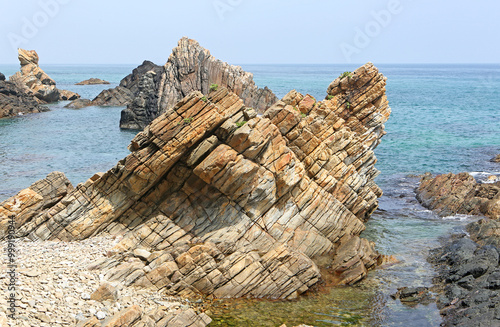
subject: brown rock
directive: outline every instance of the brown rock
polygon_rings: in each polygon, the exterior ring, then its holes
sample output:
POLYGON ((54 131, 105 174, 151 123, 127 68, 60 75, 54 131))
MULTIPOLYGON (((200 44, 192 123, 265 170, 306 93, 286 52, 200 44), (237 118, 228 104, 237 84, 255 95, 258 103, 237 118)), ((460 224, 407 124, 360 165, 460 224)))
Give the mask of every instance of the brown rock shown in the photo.
POLYGON ((490 160, 493 162, 495 162, 500 163, 500 154, 499 154, 490 160))
POLYGON ((48 76, 38 65, 39 58, 37 53, 33 50, 18 49, 18 56, 21 66, 21 70, 10 77, 10 80, 26 93, 30 94, 37 98, 40 103, 49 103, 61 100, 73 100, 80 97, 79 95, 71 91, 57 90, 55 81, 48 76))
POLYGON ((376 159, 373 151, 384 134, 384 124, 390 113, 385 93, 385 79, 372 64, 366 64, 355 73, 330 100, 317 102, 312 98, 293 91, 267 110, 263 116, 256 116, 246 109, 243 99, 221 86, 207 95, 194 91, 160 116, 135 137, 130 146, 131 153, 108 172, 93 177, 70 192, 49 210, 40 209, 37 215, 18 228, 18 234, 32 239, 71 240, 83 239, 96 235, 124 235, 113 249, 114 256, 97 263, 106 279, 119 281, 124 285, 155 286, 170 295, 188 296, 211 295, 218 297, 244 297, 293 299, 313 286, 321 279, 320 270, 314 259, 326 257, 339 283, 350 284, 359 280, 375 265, 379 256, 372 243, 358 237, 365 227, 363 223, 377 207, 377 199, 382 193, 374 181, 378 173, 374 166, 376 159), (304 118, 293 106, 300 106, 308 115, 304 118), (139 259, 137 249, 150 251, 139 259), (350 107, 345 106, 346 97, 350 97, 350 107))
POLYGON ((115 287, 108 283, 104 283, 99 286, 99 287, 95 292, 91 294, 91 300, 100 301, 110 300, 112 301, 116 300, 117 293, 117 289, 115 287))
POLYGON ((101 79, 95 78, 92 78, 85 80, 75 84, 76 85, 93 85, 106 84, 110 84, 110 82, 101 79))
POLYGON ((0 78, 0 118, 19 116, 30 113, 36 113, 48 111, 46 107, 39 104, 37 100, 33 95, 26 93, 24 88, 20 88, 15 84, 11 82, 5 81, 5 77, 2 73, 3 79, 0 78))
POLYGON ((457 214, 480 215, 485 215, 496 220, 500 218, 500 182, 489 184, 483 184, 477 183, 473 177, 467 173, 439 175, 435 177, 428 173, 421 179, 419 188, 417 190, 417 198, 425 207, 435 211, 441 216, 447 216, 457 214))
POLYGON ((65 106, 65 108, 76 109, 80 109, 92 105, 92 101, 91 101, 87 99, 77 99, 73 101, 65 106))
POLYGON ((102 327, 121 327, 132 326, 141 319, 142 311, 138 305, 134 305, 119 312, 112 317, 108 318, 102 323, 102 327))

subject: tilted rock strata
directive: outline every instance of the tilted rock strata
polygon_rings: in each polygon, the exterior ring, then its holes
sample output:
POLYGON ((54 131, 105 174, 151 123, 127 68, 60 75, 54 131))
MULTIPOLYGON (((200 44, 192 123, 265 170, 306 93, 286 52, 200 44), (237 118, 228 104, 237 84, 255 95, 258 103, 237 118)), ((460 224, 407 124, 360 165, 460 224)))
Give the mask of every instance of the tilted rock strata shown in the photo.
POLYGON ((238 66, 232 66, 213 57, 209 51, 200 46, 198 42, 184 37, 179 42, 164 66, 158 66, 150 62, 146 61, 123 80, 117 88, 104 91, 94 100, 94 105, 111 105, 115 106, 128 105, 122 113, 119 127, 129 129, 142 129, 158 116, 171 108, 179 101, 193 91, 199 91, 205 94, 209 93, 212 84, 227 88, 243 99, 245 105, 262 112, 279 99, 267 87, 262 89, 257 87, 253 80, 253 75, 244 71, 238 66))
POLYGON ((6 81, 0 78, 0 118, 3 118, 21 115, 28 113, 36 113, 45 111, 49 110, 44 106, 40 105, 36 99, 31 95, 27 94, 13 83, 6 81))
POLYGON ((78 94, 67 90, 57 90, 55 81, 48 76, 38 65, 39 57, 35 50, 27 51, 29 50, 18 49, 18 56, 21 66, 21 71, 16 73, 10 77, 10 81, 16 84, 23 91, 36 97, 40 103, 49 103, 61 100, 74 100, 80 97, 78 94))
POLYGON ((430 174, 424 175, 417 190, 417 198, 425 207, 435 211, 442 216, 447 216, 457 214, 484 215, 494 219, 500 219, 500 182, 486 184, 478 183, 469 173, 452 174, 451 173, 434 177, 430 174))
POLYGON ((110 82, 97 78, 91 78, 86 80, 85 80, 75 84, 76 85, 95 85, 106 84, 110 84, 110 82))
POLYGON ((346 81, 338 79, 342 89, 332 89, 331 99, 321 102, 293 91, 259 117, 235 94, 222 87, 206 96, 195 91, 160 116, 134 138, 129 148, 133 152, 105 174, 97 174, 76 188, 55 205, 20 225, 17 232, 32 239, 69 240, 83 239, 96 235, 124 235, 112 251, 114 255, 95 264, 94 269, 101 269, 107 280, 145 287, 155 287, 169 294, 188 296, 200 293, 223 297, 244 297, 294 298, 318 282, 322 276, 315 260, 329 267, 340 283, 352 283, 362 278, 378 259, 374 244, 358 237, 365 227, 363 223, 375 209, 381 192, 373 181, 377 174, 373 150, 383 134, 383 125, 390 113, 385 93, 385 79, 371 63, 360 68, 346 81))

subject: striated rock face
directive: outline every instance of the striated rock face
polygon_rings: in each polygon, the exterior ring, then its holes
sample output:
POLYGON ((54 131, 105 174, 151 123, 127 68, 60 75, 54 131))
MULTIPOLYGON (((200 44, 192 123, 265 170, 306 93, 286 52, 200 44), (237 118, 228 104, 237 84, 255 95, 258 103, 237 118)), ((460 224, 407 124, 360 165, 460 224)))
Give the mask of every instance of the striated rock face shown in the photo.
MULTIPOLYGON (((149 61, 144 61, 141 65, 134 69, 133 72, 122 79, 119 86, 115 88, 102 91, 93 101, 93 105, 100 106, 128 106, 139 92, 139 84, 146 73, 151 71, 156 73, 159 78, 164 68, 149 61)), ((155 81, 159 84, 159 79, 155 81)))
POLYGON ((146 61, 123 80, 117 88, 105 91, 94 100, 95 105, 128 105, 122 113, 119 127, 129 129, 142 129, 154 119, 171 108, 184 97, 193 91, 199 91, 206 95, 209 91, 212 84, 227 88, 243 99, 245 105, 262 112, 279 99, 267 88, 261 89, 256 86, 253 80, 253 75, 244 71, 238 66, 232 66, 213 57, 209 51, 200 46, 198 42, 184 37, 179 42, 164 66, 159 66, 146 61), (153 76, 144 76, 152 70, 153 76), (124 88, 132 92, 126 92, 124 88))
POLYGON ((417 190, 417 198, 425 207, 435 211, 442 216, 447 216, 456 214, 485 215, 494 219, 500 219, 500 182, 485 184, 477 183, 475 179, 467 173, 439 175, 433 178, 431 174, 427 173, 421 180, 420 185, 417 190))
POLYGON ((6 200, 0 204, 0 237, 4 238, 7 224, 6 218, 14 215, 16 220, 16 224, 20 226, 30 221, 37 215, 44 210, 53 206, 74 189, 70 182, 63 173, 58 172, 54 172, 49 174, 46 178, 36 182, 28 188, 21 191, 17 195, 6 200))
POLYGON ((75 84, 76 85, 93 85, 106 84, 110 84, 110 82, 101 79, 95 78, 92 78, 85 80, 75 84))
POLYGON ((133 139, 129 148, 132 153, 107 172, 98 174, 78 186, 58 202, 39 211, 37 215, 17 215, 18 234, 34 239, 71 241, 98 235, 121 235, 122 239, 110 252, 110 257, 97 262, 92 269, 99 269, 107 281, 159 289, 168 294, 187 296, 195 294, 210 294, 216 297, 261 297, 291 299, 306 291, 321 279, 319 263, 336 277, 338 283, 353 283, 365 276, 368 269, 374 267, 378 257, 373 244, 359 237, 364 228, 364 223, 377 206, 377 198, 383 194, 374 182, 376 175, 374 149, 380 142, 390 111, 385 94, 385 79, 372 64, 366 64, 347 77, 334 81, 329 89, 329 99, 318 103, 313 97, 292 91, 271 107, 260 117, 236 94, 223 87, 204 96, 201 92, 192 92, 156 119, 133 139))
POLYGON ((14 83, 25 92, 30 94, 36 97, 40 103, 49 103, 61 100, 73 100, 79 98, 80 96, 73 92, 65 90, 57 90, 55 81, 48 76, 38 65, 39 57, 35 50, 29 50, 18 49, 18 56, 21 66, 21 71, 16 73, 10 77, 10 81, 14 83))
POLYGON ((39 104, 37 100, 31 95, 27 94, 13 83, 6 81, 4 75, 0 73, 0 118, 22 115, 28 113, 35 113, 49 110, 47 108, 39 104))

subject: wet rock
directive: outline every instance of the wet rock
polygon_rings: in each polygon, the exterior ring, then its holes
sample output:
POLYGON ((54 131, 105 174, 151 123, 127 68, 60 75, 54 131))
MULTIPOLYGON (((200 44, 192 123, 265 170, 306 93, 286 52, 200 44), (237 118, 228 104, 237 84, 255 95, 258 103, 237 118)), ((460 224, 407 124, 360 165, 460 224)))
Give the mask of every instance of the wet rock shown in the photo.
POLYGON ((93 85, 106 84, 110 84, 110 82, 97 78, 91 78, 77 83, 74 85, 93 85))
POLYGON ((0 81, 5 81, 5 79, 6 79, 4 74, 0 73, 0 81))
POLYGON ((493 159, 492 157, 491 161, 494 162, 500 163, 500 154, 496 155, 493 159))
POLYGON ((37 99, 33 95, 26 93, 24 89, 11 82, 5 81, 5 77, 2 73, 3 79, 0 78, 0 118, 12 117, 26 114, 43 112, 49 110, 44 106, 40 105, 37 99))
POLYGON ((92 101, 91 101, 87 99, 77 99, 73 101, 66 105, 65 104, 65 108, 76 109, 80 109, 92 105, 92 101))
POLYGON ((417 191, 417 198, 423 206, 435 211, 442 216, 448 216, 456 214, 483 215, 496 219, 500 219, 500 182, 493 184, 485 184, 477 183, 473 177, 467 173, 439 175, 435 177, 428 173, 423 176, 417 191))
POLYGON ((24 92, 32 95, 37 98, 40 103, 49 103, 61 100, 73 100, 80 97, 74 92, 57 89, 55 81, 46 74, 38 65, 39 58, 37 53, 33 50, 18 49, 18 56, 21 66, 21 70, 10 77, 10 81, 12 82, 24 92))
POLYGON ((444 319, 444 326, 493 326, 500 325, 500 295, 497 290, 499 283, 500 272, 498 246, 492 244, 498 244, 499 234, 492 231, 491 227, 496 226, 485 219, 468 225, 467 230, 472 232, 470 236, 463 234, 461 239, 453 239, 446 245, 433 251, 429 260, 437 265, 439 270, 439 276, 436 283, 442 290, 438 300, 438 306, 444 319))
POLYGON ((398 289, 398 291, 394 294, 390 296, 394 299, 399 299, 403 303, 409 305, 415 305, 419 303, 427 304, 433 301, 433 299, 427 287, 403 287, 398 289))
POLYGON ((103 282, 118 281, 126 288, 136 286, 144 290, 155 289, 167 295, 200 298, 203 294, 219 298, 244 297, 294 299, 319 282, 322 277, 315 258, 320 258, 340 284, 352 284, 363 278, 368 270, 375 267, 379 256, 371 242, 359 237, 365 222, 376 208, 382 192, 373 180, 378 173, 374 166, 376 159, 373 151, 384 134, 384 124, 390 113, 385 91, 386 78, 370 63, 357 69, 348 81, 341 81, 342 88, 329 87, 331 98, 318 102, 293 90, 260 116, 253 115, 239 96, 222 86, 206 95, 195 90, 155 120, 134 138, 130 146, 131 153, 105 174, 97 174, 68 193, 52 208, 39 210, 39 214, 18 228, 19 235, 34 240, 76 241, 99 236, 119 235, 120 239, 107 256, 92 264, 92 271, 99 270, 103 282), (305 117, 294 106, 308 113, 305 117))

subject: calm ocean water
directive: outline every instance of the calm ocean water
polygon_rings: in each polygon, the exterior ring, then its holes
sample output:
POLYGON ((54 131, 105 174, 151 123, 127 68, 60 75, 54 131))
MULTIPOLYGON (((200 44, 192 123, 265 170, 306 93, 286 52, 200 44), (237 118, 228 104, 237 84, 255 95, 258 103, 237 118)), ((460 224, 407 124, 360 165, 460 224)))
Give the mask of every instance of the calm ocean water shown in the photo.
MULTIPOLYGON (((389 268, 372 272, 366 280, 353 288, 332 290, 331 294, 308 298, 292 303, 269 303, 248 305, 225 314, 224 319, 240 326, 252 326, 261 316, 261 326, 276 326, 282 323, 292 324, 305 323, 320 326, 328 326, 351 322, 369 326, 439 326, 440 319, 435 305, 407 307, 389 297, 399 286, 429 286, 434 272, 425 260, 427 250, 438 245, 438 238, 462 226, 470 218, 458 217, 439 218, 416 203, 413 190, 418 180, 408 176, 429 171, 435 173, 468 171, 500 174, 500 165, 488 161, 500 151, 500 65, 378 65, 381 72, 388 77, 387 92, 393 113, 386 125, 387 134, 376 151, 381 174, 377 179, 385 194, 380 201, 380 208, 368 224, 364 236, 376 241, 380 252, 395 255, 402 263, 389 268)), ((50 105, 50 112, 0 120, 0 202, 55 170, 64 172, 75 185, 84 181, 98 171, 106 171, 128 153, 127 145, 136 133, 120 130, 118 126, 121 108, 90 107, 79 110, 63 109, 64 103, 50 105)), ((359 65, 242 65, 245 70, 253 72, 256 83, 260 86, 269 86, 280 98, 293 88, 323 100, 330 82, 345 70, 353 70, 359 65)), ((135 66, 64 66, 48 65, 42 67, 57 83, 59 88, 72 90, 91 100, 102 90, 117 85, 135 66), (95 76, 110 81, 112 85, 98 86, 75 86, 74 83, 95 76)), ((8 77, 18 70, 18 66, 0 66, 0 71, 8 77)))

